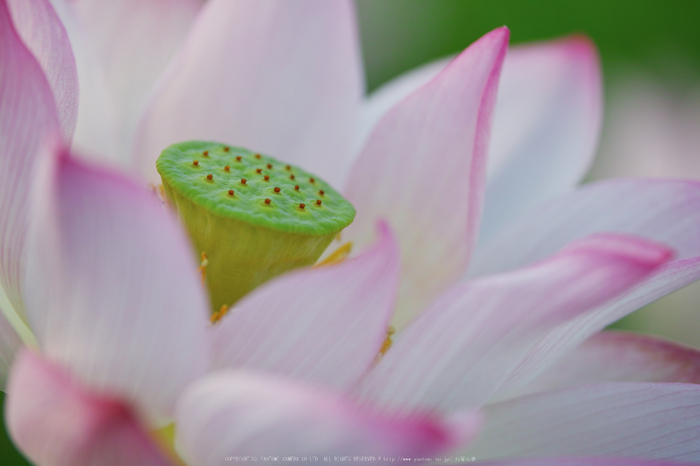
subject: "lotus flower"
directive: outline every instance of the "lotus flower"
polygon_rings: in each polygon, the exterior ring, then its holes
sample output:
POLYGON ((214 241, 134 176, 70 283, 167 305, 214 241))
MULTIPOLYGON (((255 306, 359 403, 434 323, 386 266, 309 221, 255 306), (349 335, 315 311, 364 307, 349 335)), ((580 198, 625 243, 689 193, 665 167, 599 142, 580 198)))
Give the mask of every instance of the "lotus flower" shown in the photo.
POLYGON ((358 51, 349 2, 211 0, 199 11, 184 42, 151 93, 145 92, 197 4, 185 2, 139 2, 146 14, 158 19, 159 30, 127 2, 111 2, 109 15, 87 0, 53 7, 44 0, 0 2, 0 144, 4 170, 0 173, 1 280, 16 311, 29 323, 39 345, 25 350, 9 323, 2 321, 2 354, 6 367, 17 352, 9 378, 7 419, 12 437, 36 464, 163 464, 178 460, 148 433, 174 420, 176 453, 189 464, 204 465, 277 457, 373 456, 378 460, 457 453, 460 458, 503 459, 493 464, 665 464, 646 460, 698 460, 700 427, 699 355, 696 351, 646 336, 598 332, 620 316, 699 277, 700 185, 691 181, 619 180, 572 190, 593 156, 600 119, 600 88, 596 54, 586 39, 574 38, 507 51, 508 30, 490 32, 445 66, 442 62, 408 75, 363 103, 358 51), (73 147, 90 152, 132 155, 121 162, 148 177, 156 154, 165 144, 185 138, 218 139, 256 148, 309 167, 343 185, 359 216, 343 237, 354 242, 357 255, 335 265, 297 271, 273 280, 252 292, 215 326, 208 325, 206 300, 191 249, 175 218, 138 182, 78 159, 67 146, 73 134, 73 147), (133 23, 133 43, 113 34, 133 23), (100 52, 100 60, 81 60, 91 48, 100 52), (351 159, 354 138, 363 149, 351 159), (376 121, 368 135, 357 129, 376 121), (76 82, 81 82, 81 103, 77 103, 76 82), (392 322, 400 332, 386 338, 392 322), (488 139, 495 141, 487 165, 488 139))

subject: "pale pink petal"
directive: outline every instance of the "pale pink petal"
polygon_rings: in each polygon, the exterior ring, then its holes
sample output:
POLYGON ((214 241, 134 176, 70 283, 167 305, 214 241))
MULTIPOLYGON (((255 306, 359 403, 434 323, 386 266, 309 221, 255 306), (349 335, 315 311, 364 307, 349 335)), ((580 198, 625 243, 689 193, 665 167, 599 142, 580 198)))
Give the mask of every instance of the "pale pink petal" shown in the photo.
POLYGON ((25 349, 19 356, 11 375, 6 404, 6 418, 11 436, 23 452, 35 463, 44 466, 89 466, 93 465, 110 466, 131 465, 135 466, 166 465, 171 464, 160 452, 132 412, 119 401, 96 396, 77 384, 62 368, 25 349))
POLYGON ((692 384, 608 383, 544 392, 492 405, 486 408, 486 428, 474 445, 465 453, 483 459, 516 457, 595 456, 637 457, 652 459, 667 459, 679 461, 700 461, 700 386, 692 384))
POLYGON ((697 233, 700 229, 700 183, 689 181, 628 179, 606 181, 589 185, 576 192, 532 210, 517 221, 505 232, 477 249, 470 271, 471 276, 490 274, 521 267, 546 257, 570 241, 588 234, 604 231, 638 234, 671 245, 677 257, 627 293, 570 323, 563 324, 543 340, 524 360, 503 388, 506 392, 514 390, 536 376, 586 339, 614 321, 670 292, 680 288, 700 278, 700 244, 697 233))
POLYGON ((604 331, 591 337, 573 351, 563 357, 559 361, 530 383, 507 397, 515 397, 535 392, 591 383, 606 382, 679 382, 700 384, 700 350, 689 347, 653 336, 624 332, 604 331))
MULTIPOLYGON (((544 43, 509 48, 503 65, 494 116, 487 172, 487 187, 482 234, 491 235, 525 209, 551 197, 569 191, 584 175, 595 153, 602 116, 602 89, 598 56, 593 44, 585 37, 573 37, 544 43)), ((363 109, 361 140, 366 139, 369 131, 390 108, 441 72, 451 61, 447 58, 430 63, 397 78, 371 94, 363 109)))
POLYGON ((338 182, 348 160, 364 90, 353 6, 349 0, 304 0, 293 2, 286 0, 211 0, 204 6, 182 50, 162 81, 140 129, 136 155, 142 172, 151 177, 156 176, 154 161, 164 148, 171 144, 189 139, 209 139, 249 148, 304 167, 319 174, 332 183, 338 182))
POLYGON ((525 210, 541 202, 570 191, 585 175, 596 152, 602 118, 602 83, 599 59, 594 45, 584 36, 575 36, 566 39, 514 48, 509 51, 504 64, 493 125, 492 144, 489 156, 488 186, 480 235, 487 238, 497 232, 525 210))
POLYGON ((0 280, 14 308, 18 311, 22 310, 21 294, 23 267, 20 260, 24 252, 28 218, 28 199, 34 164, 42 143, 47 134, 60 131, 57 111, 52 90, 38 62, 19 37, 14 27, 7 4, 4 0, 0 4, 0 95, 0 191, 0 280))
POLYGON ((506 28, 499 28, 483 37, 463 52, 437 77, 402 101, 383 117, 372 134, 350 173, 345 192, 358 211, 355 221, 347 230, 346 236, 363 245, 371 238, 374 223, 377 218, 387 218, 397 234, 402 252, 402 277, 398 312, 394 323, 402 328, 439 293, 464 273, 478 226, 484 189, 486 157, 490 123, 500 69, 506 49, 509 33, 506 28))
POLYGON ((17 32, 40 65, 53 92, 63 135, 66 140, 70 140, 75 129, 78 113, 78 78, 75 60, 67 34, 56 13, 48 0, 6 0, 17 32))
POLYGON ((700 182, 680 180, 628 179, 616 179, 588 184, 578 190, 530 210, 507 230, 478 247, 470 264, 469 276, 474 277, 515 269, 545 258, 574 239, 598 232, 617 232, 641 235, 671 245, 676 253, 676 259, 684 259, 700 255, 700 245, 696 232, 700 230, 700 182))
POLYGON ((213 330, 213 358, 215 367, 247 368, 272 372, 319 384, 347 390, 366 371, 379 353, 385 340, 394 305, 398 284, 399 262, 397 246, 387 226, 380 223, 378 243, 358 257, 334 266, 324 266, 288 274, 261 287, 245 298, 213 330))
POLYGON ((76 62, 80 94, 76 129, 73 138, 73 148, 92 158, 98 158, 116 165, 125 165, 124 154, 120 154, 118 146, 122 143, 116 135, 118 119, 116 108, 117 104, 108 86, 108 79, 97 52, 94 48, 95 43, 88 36, 76 13, 74 0, 51 0, 54 9, 66 30, 76 62))
POLYGON ((173 407, 175 399, 184 386, 207 370, 208 350, 206 335, 207 302, 197 273, 194 255, 176 219, 162 207, 160 201, 144 188, 113 173, 86 165, 58 151, 47 154, 37 186, 34 216, 29 238, 26 291, 27 315, 44 354, 71 370, 78 380, 94 391, 121 398, 159 414, 168 414, 173 407))
POLYGON ((401 75, 375 90, 366 98, 363 105, 358 138, 358 151, 363 145, 375 126, 388 111, 406 97, 430 81, 443 71, 454 57, 448 57, 435 60, 401 75))
POLYGON ((106 85, 114 106, 116 121, 117 150, 124 159, 130 158, 137 124, 145 108, 148 97, 158 79, 183 42, 198 11, 203 4, 201 0, 111 0, 107 2, 100 0, 76 0, 71 3, 77 21, 92 54, 105 79, 106 85))
POLYGON ((393 346, 366 379, 360 389, 364 397, 385 405, 407 408, 428 407, 450 410, 476 407, 484 403, 528 351, 551 329, 588 311, 637 283, 670 258, 670 250, 660 245, 629 236, 600 234, 578 241, 551 258, 527 268, 461 284, 443 295, 399 337, 393 346))
POLYGON ((476 413, 467 413, 443 419, 426 414, 416 413, 410 418, 375 413, 335 394, 273 378, 252 375, 242 371, 213 374, 193 384, 178 402, 177 415, 176 449, 185 460, 198 466, 221 465, 225 457, 239 457, 235 463, 256 464, 251 460, 242 457, 254 456, 261 460, 266 456, 293 456, 312 458, 322 461, 324 456, 375 456, 375 462, 385 463, 380 457, 410 457, 429 456, 447 451, 468 443, 476 435, 482 419, 476 413))
MULTIPOLYGON (((599 458, 587 456, 589 457, 572 457, 521 459, 509 459, 483 462, 479 461, 473 464, 481 466, 683 466, 688 464, 668 461, 658 461, 634 458, 610 457, 599 458)), ((461 457, 472 458, 465 455, 454 455, 453 458, 461 457)))
POLYGON ((15 358, 16 353, 23 345, 21 338, 4 315, 4 310, 0 310, 0 390, 5 391, 5 387, 9 371, 15 358))

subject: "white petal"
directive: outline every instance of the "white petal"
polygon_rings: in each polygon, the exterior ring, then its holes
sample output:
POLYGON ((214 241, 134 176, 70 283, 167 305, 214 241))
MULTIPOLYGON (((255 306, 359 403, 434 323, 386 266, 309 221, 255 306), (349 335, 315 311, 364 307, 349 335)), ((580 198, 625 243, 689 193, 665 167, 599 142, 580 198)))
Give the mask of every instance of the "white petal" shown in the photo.
POLYGON ((8 0, 7 4, 12 15, 15 28, 42 68, 53 92, 63 135, 66 140, 71 140, 75 128, 78 115, 78 78, 75 60, 67 34, 56 13, 48 0, 8 0))
POLYGON ((700 383, 700 350, 685 346, 656 337, 628 332, 604 331, 593 336, 564 357, 538 377, 515 393, 504 395, 510 398, 536 392, 592 383, 607 382, 639 382, 700 383))
POLYGON ((593 233, 604 231, 629 233, 651 238, 669 245, 676 251, 675 260, 665 265, 634 289, 575 321, 562 325, 545 338, 523 361, 503 390, 508 391, 514 390, 536 376, 586 339, 627 314, 651 302, 700 278, 700 241, 697 233, 700 229, 700 183, 691 181, 667 180, 619 179, 587 185, 578 191, 534 209, 522 216, 509 229, 477 249, 470 270, 472 276, 497 273, 541 260, 571 240, 593 233))
POLYGON ((118 397, 159 414, 168 414, 183 387, 204 372, 208 361, 206 334, 207 303, 196 269, 193 253, 176 219, 163 209, 156 197, 129 180, 107 171, 87 166, 58 151, 50 151, 44 160, 42 177, 38 180, 31 233, 29 238, 26 293, 27 313, 45 356, 70 369, 77 379, 93 391, 118 397))
POLYGON ((23 345, 22 340, 10 323, 4 316, 5 309, 0 309, 0 390, 5 391, 5 387, 9 371, 15 358, 16 353, 23 345))
POLYGON ((602 82, 598 55, 594 45, 586 37, 577 36, 566 39, 512 48, 509 52, 504 63, 494 119, 489 164, 487 190, 480 236, 482 240, 492 236, 527 209, 541 202, 570 191, 585 175, 595 155, 602 121, 602 82))
POLYGON ((25 350, 18 356, 16 364, 12 371, 7 400, 6 417, 10 433, 15 442, 32 461, 43 466, 119 466, 123 465, 144 466, 166 466, 170 464, 159 451, 154 441, 149 436, 133 411, 119 401, 97 396, 75 382, 61 367, 51 363, 33 352, 25 350))
MULTIPOLYGON (((488 163, 487 194, 481 236, 490 236, 524 210, 548 198, 567 192, 581 180, 592 160, 596 149, 602 117, 602 89, 597 52, 588 39, 581 36, 509 48, 503 66, 494 115, 488 163)), ((364 142, 372 128, 390 108, 439 74, 450 63, 451 57, 435 61, 411 71, 393 80, 370 95, 364 107, 360 141, 364 142)))
POLYGON ((430 81, 443 71, 454 57, 449 57, 433 61, 401 75, 375 90, 366 98, 363 106, 357 145, 360 150, 376 125, 381 119, 392 107, 430 81))
POLYGON ((588 184, 576 191, 529 210, 505 231, 476 248, 468 276, 475 277, 510 270, 538 261, 550 255, 574 239, 598 232, 618 232, 644 236, 668 244, 676 250, 676 259, 684 259, 700 255, 700 243, 695 232, 700 231, 700 182, 680 180, 628 179, 616 179, 588 184))
MULTIPOLYGON (((83 65, 96 67, 95 76, 82 75, 84 79, 98 79, 102 75, 115 115, 116 151, 125 162, 130 160, 137 125, 156 82, 185 39, 191 24, 202 5, 201 0, 111 0, 106 2, 101 0, 81 0, 70 3, 81 34, 76 34, 76 40, 86 41, 82 45, 90 50, 94 63, 83 65)), ((81 109, 85 113, 102 110, 85 101, 81 109)), ((81 95, 81 102, 96 97, 92 92, 81 95)), ((82 115, 81 123, 98 115, 82 115)), ((99 86, 92 83, 88 86, 99 86)))
POLYGON ((108 86, 106 72, 100 64, 100 58, 78 17, 74 9, 75 2, 68 0, 50 0, 67 33, 75 59, 77 70, 80 95, 79 100, 77 123, 73 137, 73 148, 77 149, 91 157, 96 157, 114 164, 123 166, 126 162, 123 156, 119 151, 119 141, 116 133, 118 120, 115 101, 108 86))
POLYGON ((383 458, 433 456, 469 442, 478 431, 481 420, 477 413, 467 413, 447 419, 442 419, 422 413, 413 413, 412 417, 377 414, 335 394, 273 378, 254 376, 243 371, 213 374, 193 384, 178 402, 176 446, 182 457, 191 464, 210 466, 226 464, 224 458, 231 457, 236 463, 257 464, 251 456, 265 463, 265 457, 296 457, 328 462, 324 457, 350 457, 344 461, 357 462, 353 456, 375 457, 373 463, 388 464, 383 458))
POLYGON ((485 431, 467 453, 481 459, 512 457, 597 456, 637 457, 652 459, 670 459, 680 461, 700 461, 700 386, 691 384, 611 383, 591 385, 542 393, 500 403, 486 408, 487 418, 485 431))
POLYGON ((336 186, 348 161, 363 92, 362 73, 353 6, 349 0, 305 0, 293 2, 286 0, 209 0, 201 12, 181 52, 162 82, 140 130, 137 148, 138 164, 144 174, 157 179, 154 162, 162 150, 171 144, 189 139, 211 139, 265 153, 316 172, 336 186))
POLYGON ((42 143, 47 136, 60 131, 59 118, 52 89, 39 63, 23 43, 13 25, 13 21, 5 1, 0 1, 0 96, 0 193, 0 280, 15 310, 22 312, 21 292, 23 268, 22 259, 25 252, 25 239, 28 227, 29 193, 35 171, 35 163, 42 143))
POLYGON ((378 243, 358 257, 335 266, 325 266, 291 273, 262 286, 245 298, 213 330, 213 355, 215 367, 245 368, 267 371, 345 390, 365 373, 381 350, 394 307, 399 269, 397 245, 386 225, 380 225, 378 243))
POLYGON ((527 268, 462 284, 444 294, 400 336, 394 345, 364 381, 360 389, 364 396, 382 404, 404 408, 427 407, 451 410, 477 407, 486 402, 495 389, 505 380, 521 359, 542 337, 562 323, 576 318, 631 287, 650 274, 670 257, 670 251, 661 245, 626 236, 601 234, 576 242, 553 257, 527 268))
POLYGON ((485 180, 485 169, 490 122, 501 65, 505 54, 509 33, 506 28, 499 28, 486 35, 469 47, 436 78, 403 100, 382 118, 353 166, 344 191, 357 210, 357 218, 343 235, 361 245, 366 244, 372 237, 375 221, 380 218, 387 219, 398 236, 402 254, 402 281, 395 324, 400 328, 406 325, 440 292, 463 275, 473 246, 480 216, 485 180))

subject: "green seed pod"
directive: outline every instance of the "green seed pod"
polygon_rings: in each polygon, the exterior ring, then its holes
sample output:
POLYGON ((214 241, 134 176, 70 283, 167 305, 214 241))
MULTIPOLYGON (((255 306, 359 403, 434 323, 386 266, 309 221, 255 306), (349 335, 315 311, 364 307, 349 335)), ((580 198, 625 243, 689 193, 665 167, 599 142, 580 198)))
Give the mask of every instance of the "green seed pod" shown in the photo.
POLYGON ((206 281, 210 294, 213 313, 225 305, 230 306, 255 287, 275 276, 296 268, 313 265, 337 234, 352 222, 356 212, 351 204, 323 180, 297 167, 282 163, 268 156, 214 142, 190 141, 172 145, 164 150, 156 162, 157 169, 161 176, 166 197, 184 223, 199 255, 206 253, 206 281))

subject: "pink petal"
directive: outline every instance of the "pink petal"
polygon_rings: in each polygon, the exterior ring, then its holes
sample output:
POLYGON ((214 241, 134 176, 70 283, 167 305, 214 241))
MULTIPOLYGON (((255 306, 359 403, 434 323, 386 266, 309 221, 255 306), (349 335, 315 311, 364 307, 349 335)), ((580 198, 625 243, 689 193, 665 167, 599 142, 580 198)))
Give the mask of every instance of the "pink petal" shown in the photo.
POLYGON ((66 153, 50 152, 43 161, 42 176, 37 183, 35 215, 29 242, 26 294, 27 313, 40 345, 47 357, 62 364, 91 390, 120 398, 159 414, 168 414, 182 388, 205 371, 208 358, 206 335, 207 304, 191 248, 177 222, 154 195, 123 177, 73 160, 66 153))
POLYGON ((78 113, 78 77, 75 61, 68 36, 56 13, 48 0, 6 0, 16 30, 41 67, 53 92, 63 135, 66 140, 70 140, 75 129, 78 113))
POLYGON ((137 148, 138 163, 144 174, 156 176, 154 162, 159 153, 170 144, 189 139, 213 139, 267 153, 282 160, 301 165, 334 183, 338 182, 349 157, 363 90, 361 66, 353 5, 349 0, 308 0, 293 2, 285 0, 213 0, 207 2, 197 20, 183 49, 160 86, 140 130, 137 148))
MULTIPOLYGON (((602 89, 598 56, 594 46, 587 38, 578 36, 543 43, 511 47, 505 58, 499 86, 489 154, 486 198, 482 234, 491 235, 525 209, 551 197, 567 192, 583 177, 595 154, 602 115, 602 89)), ((373 93, 364 106, 362 140, 366 138, 369 131, 391 107, 433 78, 449 64, 450 58, 435 61, 403 75, 373 93)))
MULTIPOLYGON (((83 76, 87 79, 103 79, 114 110, 117 151, 124 160, 130 159, 137 125, 145 108, 150 93, 156 82, 185 39, 191 24, 203 3, 199 0, 111 0, 107 2, 100 0, 81 0, 70 3, 77 24, 76 39, 85 41, 95 63, 85 65, 99 68, 99 76, 83 76)), ((100 111, 99 107, 91 107, 87 104, 80 109, 91 112, 100 111)), ((80 123, 88 123, 84 120, 94 115, 86 115, 80 123)), ((96 97, 91 92, 83 98, 96 97)))
POLYGON ((28 192, 34 172, 33 166, 43 140, 47 134, 60 131, 58 115, 52 90, 38 62, 19 37, 5 1, 0 1, 0 95, 0 190, 0 280, 14 308, 18 311, 22 310, 21 296, 23 267, 20 261, 24 251, 28 219, 28 192))
POLYGON ((5 310, 0 309, 0 390, 5 391, 7 377, 17 352, 23 345, 23 343, 20 337, 7 319, 4 314, 5 310))
POLYGON ((117 136, 118 117, 113 96, 109 88, 106 72, 94 47, 96 40, 89 38, 75 11, 76 0, 50 0, 68 35, 77 67, 80 94, 77 123, 74 134, 72 147, 92 157, 98 157, 115 165, 125 165, 124 155, 119 153, 121 143, 117 136))
POLYGON ((398 249, 386 224, 379 224, 379 243, 358 257, 337 265, 309 269, 286 275, 263 286, 244 299, 213 330, 213 358, 215 367, 246 368, 268 371, 345 390, 366 371, 379 353, 385 340, 395 301, 399 270, 398 249))
POLYGON ((448 420, 415 413, 409 418, 392 415, 379 415, 330 393, 272 378, 251 375, 241 371, 213 374, 193 384, 178 403, 176 445, 181 456, 191 464, 202 466, 219 465, 225 457, 238 457, 236 463, 255 464, 243 457, 250 455, 262 459, 266 456, 293 456, 323 459, 324 456, 366 456, 415 457, 442 453, 470 441, 478 431, 481 420, 475 413, 463 414, 448 420))
POLYGON ((506 28, 500 28, 486 35, 463 52, 444 72, 394 107, 378 124, 353 168, 346 186, 346 195, 359 211, 355 221, 348 229, 346 236, 364 245, 371 236, 373 224, 377 218, 387 218, 398 235, 403 258, 402 279, 396 324, 402 328, 432 299, 464 273, 478 226, 485 179, 485 163, 490 121, 501 64, 506 50, 509 33, 506 28))
POLYGON ((586 312, 639 282, 670 258, 670 252, 663 246, 633 237, 601 234, 576 242, 551 258, 527 268, 461 284, 443 295, 399 337, 394 345, 365 380, 361 390, 364 396, 382 404, 406 408, 423 407, 437 407, 447 410, 472 408, 483 404, 529 350, 551 329, 586 312))
POLYGON ((575 36, 565 39, 514 48, 509 51, 504 64, 493 126, 492 146, 490 153, 487 191, 480 237, 487 238, 500 230, 525 210, 541 202, 570 191, 585 175, 596 153, 602 118, 602 83, 599 59, 595 46, 585 36, 575 36))
POLYGON ((700 245, 696 233, 700 228, 700 183, 692 181, 641 179, 616 179, 588 184, 578 190, 530 210, 507 230, 479 246, 470 265, 470 276, 475 277, 519 268, 547 257, 574 239, 598 232, 617 232, 641 235, 672 245, 677 255, 676 259, 684 259, 700 255, 700 245))
POLYGON ((700 244, 697 234, 700 229, 700 183, 685 181, 628 179, 595 183, 531 211, 516 222, 507 231, 483 245, 476 252, 469 272, 473 276, 496 273, 515 268, 540 260, 575 238, 601 231, 623 232, 645 236, 669 245, 676 251, 676 259, 662 267, 646 280, 625 294, 605 304, 577 320, 557 328, 548 336, 526 357, 503 389, 510 392, 533 378, 589 337, 625 315, 655 300, 700 278, 700 244))
POLYGON ((49 362, 31 351, 25 350, 19 355, 12 372, 7 400, 6 417, 11 436, 23 452, 34 462, 43 466, 136 465, 167 465, 171 463, 165 459, 150 439, 137 419, 129 409, 117 401, 96 396, 88 392, 69 377, 60 367, 49 362))
POLYGON ((496 404, 487 408, 486 428, 475 444, 467 453, 481 459, 516 457, 584 456, 608 456, 674 460, 679 461, 700 461, 700 387, 692 384, 610 383, 584 386, 541 393, 496 404))
POLYGON ((571 386, 602 382, 679 382, 700 384, 700 354, 699 350, 649 335, 622 332, 604 331, 593 336, 573 351, 563 357, 544 373, 509 397, 521 396, 525 394, 571 386))

